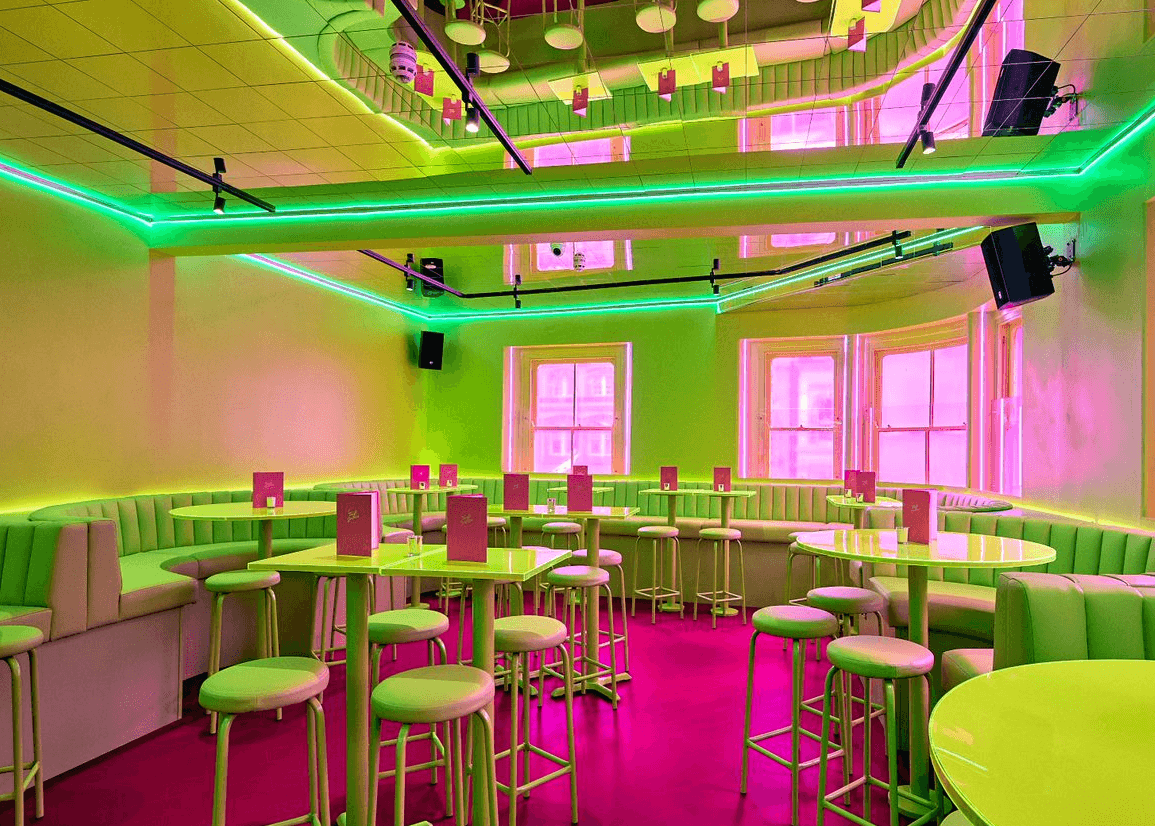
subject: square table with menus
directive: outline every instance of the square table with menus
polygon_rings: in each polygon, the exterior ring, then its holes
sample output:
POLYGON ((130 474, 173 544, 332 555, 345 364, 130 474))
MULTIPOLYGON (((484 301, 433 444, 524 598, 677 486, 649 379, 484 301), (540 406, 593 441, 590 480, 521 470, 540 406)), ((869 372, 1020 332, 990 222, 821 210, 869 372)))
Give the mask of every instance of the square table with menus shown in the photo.
MULTIPOLYGON (((564 506, 557 506, 551 512, 547 505, 535 505, 526 510, 511 510, 498 505, 491 507, 491 513, 509 519, 510 545, 515 548, 522 547, 523 521, 525 517, 566 517, 583 522, 588 565, 599 568, 600 532, 601 519, 623 519, 638 512, 637 507, 596 506, 587 511, 571 510, 564 506)), ((603 669, 596 656, 584 663, 583 674, 575 677, 575 690, 579 687, 590 693, 616 703, 618 698, 614 697, 608 684, 608 678, 596 679, 592 676, 603 669)), ((600 599, 596 589, 586 589, 586 603, 583 609, 584 640, 600 640, 600 599)), ((629 674, 619 674, 616 679, 619 684, 630 679, 629 674)))
POLYGON ((382 493, 391 493, 411 496, 412 504, 412 531, 419 536, 423 533, 421 527, 424 509, 425 497, 431 495, 463 493, 477 489, 476 485, 468 484, 443 487, 432 483, 426 488, 416 488, 408 487, 383 489, 382 493))

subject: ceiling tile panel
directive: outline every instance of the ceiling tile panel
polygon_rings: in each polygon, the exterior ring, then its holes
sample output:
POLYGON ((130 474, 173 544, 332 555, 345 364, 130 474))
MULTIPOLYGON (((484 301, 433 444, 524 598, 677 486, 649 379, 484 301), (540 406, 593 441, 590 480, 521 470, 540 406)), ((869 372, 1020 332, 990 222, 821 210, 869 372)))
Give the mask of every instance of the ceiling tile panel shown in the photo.
POLYGON ((275 146, 281 150, 288 151, 327 146, 327 142, 303 124, 295 120, 282 120, 246 124, 246 128, 252 133, 263 140, 270 146, 275 146))
MULTIPOLYGON (((122 96, 165 95, 180 92, 181 88, 127 53, 76 59, 68 62, 74 67, 114 89, 122 96)), ((84 96, 77 93, 70 96, 70 100, 80 100, 98 95, 84 96)))
POLYGON ((58 58, 68 58, 119 52, 117 47, 69 17, 62 11, 53 6, 44 5, 0 11, 0 26, 58 58))
POLYGON ((185 91, 195 91, 243 86, 247 84, 196 47, 179 48, 137 53, 135 57, 185 91))
POLYGON ((311 75, 285 56, 281 49, 271 41, 250 41, 241 43, 207 45, 202 47, 203 51, 222 66, 243 79, 247 85, 257 85, 300 82, 314 80, 311 75))
POLYGON ((44 62, 26 63, 7 67, 8 72, 20 80, 13 81, 20 85, 37 87, 30 90, 57 101, 65 102, 92 98, 107 98, 119 96, 117 91, 66 62, 53 60, 44 62))
POLYGON ((52 56, 48 53, 5 29, 0 28, 0 65, 10 65, 20 63, 50 59, 52 56))
POLYGON ((176 125, 129 98, 103 98, 78 102, 73 108, 97 121, 118 131, 137 131, 158 128, 171 128, 176 125))
POLYGON ((132 98, 133 100, 181 128, 226 124, 233 123, 230 119, 207 104, 192 93, 179 92, 174 94, 150 95, 132 98))
POLYGON ((230 118, 233 122, 243 124, 264 121, 278 121, 288 118, 289 114, 252 89, 240 87, 231 89, 208 90, 197 92, 196 96, 205 103, 230 118))
POLYGON ((229 154, 244 152, 268 151, 273 149, 273 145, 259 138, 253 133, 242 126, 236 124, 195 128, 190 130, 196 135, 215 147, 222 153, 229 154))
POLYGON ((256 86, 255 90, 270 101, 283 109, 295 118, 341 117, 350 114, 350 108, 338 100, 337 96, 327 91, 325 82, 312 81, 308 82, 275 84, 256 86))
POLYGON ((228 3, 218 0, 196 3, 195 13, 191 12, 189 3, 175 2, 171 0, 133 0, 137 5, 165 24, 186 41, 194 45, 200 45, 258 39, 262 36, 230 9, 228 3))
MULTIPOLYGON (((61 9, 70 17, 123 51, 132 51, 179 47, 188 45, 187 41, 155 17, 130 0, 82 0, 61 5, 61 9)), ((200 10, 194 11, 191 3, 185 3, 186 14, 193 15, 198 14, 200 10)))

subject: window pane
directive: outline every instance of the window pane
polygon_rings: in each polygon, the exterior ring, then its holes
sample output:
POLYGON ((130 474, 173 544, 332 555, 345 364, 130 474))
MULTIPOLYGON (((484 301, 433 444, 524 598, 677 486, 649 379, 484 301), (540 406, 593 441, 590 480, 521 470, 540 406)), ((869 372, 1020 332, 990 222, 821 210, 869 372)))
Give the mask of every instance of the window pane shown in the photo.
POLYGON ((608 163, 613 160, 614 138, 605 138, 580 141, 564 142, 536 147, 533 151, 533 167, 539 167, 578 165, 597 163, 608 163))
POLYGON ((576 369, 575 425, 585 427, 612 427, 614 423, 614 364, 608 363, 577 363, 576 369))
POLYGON ((776 479, 831 479, 834 474, 834 437, 832 432, 806 432, 770 431, 770 477, 776 479))
POLYGON ((534 434, 534 457, 533 472, 542 473, 567 473, 571 466, 571 430, 537 430, 534 434))
POLYGON ((878 480, 887 483, 909 483, 926 484, 926 435, 922 432, 886 432, 878 434, 879 456, 878 480))
MULTIPOLYGON (((835 415, 834 405, 835 391, 835 362, 833 356, 815 356, 811 357, 780 357, 771 359, 770 376, 770 426, 774 428, 797 427, 833 427, 835 415)), ((813 478, 830 478, 825 475, 813 478)), ((792 478, 772 476, 774 478, 792 478)))
POLYGON ((535 245, 536 264, 537 270, 544 272, 555 271, 574 270, 573 259, 574 253, 580 251, 585 255, 585 270, 612 269, 615 264, 614 240, 606 241, 588 241, 570 242, 562 244, 562 254, 554 256, 551 243, 543 243, 535 245))
POLYGON ((931 431, 930 436, 930 483, 958 487, 966 487, 967 479, 967 431, 931 431))
POLYGON ((811 110, 772 115, 770 126, 770 149, 777 150, 832 147, 836 146, 837 126, 837 110, 832 108, 811 110))
MULTIPOLYGON (((878 423, 878 427, 925 427, 929 425, 930 403, 930 365, 931 357, 929 351, 891 354, 883 357, 881 367, 882 402, 878 423)), ((899 481, 888 477, 888 481, 899 481)))
POLYGON ((555 364, 538 364, 536 377, 535 424, 539 427, 573 426, 574 414, 574 364, 555 364))
POLYGON ((612 434, 608 431, 578 431, 573 435, 574 464, 587 464, 590 474, 608 474, 613 472, 612 461, 612 434))
POLYGON ((809 233, 775 234, 770 236, 771 247, 788 248, 804 246, 824 246, 834 244, 838 234, 834 232, 827 233, 809 233))
POLYGON ((939 427, 965 425, 967 421, 967 345, 958 346, 934 350, 934 380, 933 425, 939 427))

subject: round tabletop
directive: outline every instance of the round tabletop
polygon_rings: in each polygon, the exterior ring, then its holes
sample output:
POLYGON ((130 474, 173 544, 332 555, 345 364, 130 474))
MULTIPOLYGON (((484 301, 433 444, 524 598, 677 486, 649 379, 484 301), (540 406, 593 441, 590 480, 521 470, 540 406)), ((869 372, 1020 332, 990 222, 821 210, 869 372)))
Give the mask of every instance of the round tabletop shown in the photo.
POLYGON ((901 500, 877 495, 875 502, 860 501, 853 497, 848 497, 844 494, 834 494, 826 496, 826 501, 829 505, 851 509, 882 508, 902 508, 901 500))
POLYGON ((443 487, 431 484, 429 488, 418 489, 416 488, 392 488, 382 489, 382 493, 390 493, 406 495, 452 494, 461 491, 475 490, 478 486, 471 484, 467 484, 443 487))
POLYGON ((259 521, 330 516, 336 514, 336 503, 331 501, 294 500, 285 502, 282 508, 254 508, 249 501, 218 503, 188 506, 172 509, 169 513, 173 518, 180 519, 211 521, 259 521))
POLYGON ((937 540, 929 544, 899 543, 896 530, 865 529, 861 530, 834 530, 800 533, 795 540, 800 549, 821 555, 839 558, 925 567, 992 568, 1024 567, 1047 563, 1055 559, 1056 550, 1042 544, 1011 538, 967 533, 939 532, 937 540))
POLYGON ((684 488, 671 490, 669 489, 642 489, 638 494, 647 495, 676 496, 682 496, 695 495, 703 492, 699 489, 692 489, 684 488))
POLYGON ((940 699, 930 718, 930 751, 939 779, 952 799, 975 826, 1086 826, 1093 824, 1135 824, 1151 822, 1151 792, 1143 769, 1155 764, 1155 662, 1140 660, 1090 660, 1040 663, 999 670, 966 681, 940 699))

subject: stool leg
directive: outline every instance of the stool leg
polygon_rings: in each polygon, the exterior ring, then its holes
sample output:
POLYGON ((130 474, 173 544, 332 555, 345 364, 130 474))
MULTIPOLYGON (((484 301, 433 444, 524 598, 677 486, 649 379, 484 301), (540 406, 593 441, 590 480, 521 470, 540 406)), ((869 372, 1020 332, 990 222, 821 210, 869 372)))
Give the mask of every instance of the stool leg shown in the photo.
MULTIPOLYGON (((849 784, 850 780, 853 758, 853 708, 850 675, 844 670, 841 674, 841 691, 839 724, 841 746, 844 750, 843 771, 845 784, 849 784)), ((849 632, 849 617, 844 616, 839 619, 842 626, 843 637, 849 632)), ((849 790, 843 799, 847 805, 850 801, 849 790)))
POLYGON ((716 629, 717 625, 719 599, 718 582, 719 554, 719 542, 715 539, 712 543, 712 583, 711 606, 712 629, 716 629))
POLYGON ((331 585, 333 592, 332 598, 330 603, 329 634, 326 649, 329 655, 336 651, 336 636, 338 632, 337 624, 337 605, 340 598, 341 587, 344 581, 343 577, 336 577, 331 579, 331 585))
POLYGON ((740 577, 740 582, 742 601, 741 600, 742 608, 743 625, 747 625, 747 608, 745 578, 744 553, 741 540, 737 540, 740 577))
POLYGON ((511 723, 510 732, 510 741, 511 745, 510 756, 509 807, 509 826, 516 826, 516 816, 518 785, 518 759, 521 746, 519 734, 520 711, 519 702, 519 682, 521 659, 520 655, 515 655, 509 658, 511 723))
POLYGON ((652 574, 651 607, 652 617, 652 624, 656 624, 657 592, 660 582, 664 582, 664 551, 660 546, 661 540, 655 539, 653 543, 652 574))
POLYGON ((563 647, 562 652, 562 663, 564 671, 568 758, 570 766, 571 820, 575 825, 578 821, 577 779, 576 774, 576 742, 574 726, 573 695, 573 670, 572 663, 563 647))
POLYGON ((694 603, 692 618, 695 622, 698 617, 698 604, 700 596, 701 578, 701 564, 702 560, 701 547, 701 538, 699 538, 696 547, 696 566, 695 570, 694 603))
POLYGON ((316 761, 316 723, 312 708, 307 708, 306 713, 307 771, 309 790, 309 811, 315 818, 319 813, 318 793, 318 781, 316 761))
MULTIPOLYGON (((610 679, 611 701, 612 709, 616 711, 618 703, 616 657, 615 646, 611 644, 610 649, 610 679)), ((615 632, 612 605, 612 593, 606 584, 607 596, 607 600, 611 610, 608 612, 609 626, 609 636, 612 641, 615 632)), ((598 650, 597 641, 594 642, 594 656, 596 661, 598 658, 598 650)))
POLYGON ((44 789, 43 785, 44 771, 42 758, 38 684, 39 683, 37 653, 35 649, 29 649, 30 699, 32 718, 33 752, 33 759, 36 765, 35 791, 36 815, 38 819, 44 817, 44 789))
MULTIPOLYGON (((522 696, 524 703, 522 708, 523 712, 522 727, 525 734, 525 749, 523 753, 523 778, 528 784, 530 777, 530 762, 532 753, 530 749, 530 720, 531 700, 530 696, 531 686, 530 655, 528 652, 522 655, 522 696)), ((531 791, 527 788, 524 792, 524 797, 528 799, 531 791)))
POLYGON ((310 647, 315 658, 323 660, 322 652, 324 641, 324 619, 327 608, 327 593, 326 586, 327 578, 319 575, 315 578, 314 587, 313 613, 310 622, 310 647), (322 605, 320 609, 320 616, 321 626, 320 632, 318 636, 318 607, 317 603, 318 597, 322 597, 322 605))
POLYGON ((225 826, 229 733, 235 716, 230 714, 223 714, 220 719, 217 734, 215 773, 213 799, 212 826, 225 826))
MULTIPOLYGON (((221 638, 222 615, 224 595, 219 593, 214 595, 211 611, 210 626, 210 654, 208 668, 208 676, 211 676, 219 671, 219 667, 222 643, 221 638)), ((210 719, 209 734, 215 734, 217 730, 218 716, 215 712, 210 712, 210 719)))
MULTIPOLYGON (((377 719, 374 715, 369 731, 376 733, 376 738, 370 746, 370 760, 369 773, 370 791, 367 812, 367 823, 376 824, 376 818, 378 799, 378 789, 379 783, 381 742, 383 737, 383 720, 377 719)), ((398 778, 397 783, 401 783, 404 781, 398 778)))
POLYGON ((485 754, 477 757, 484 762, 486 778, 486 791, 488 795, 488 802, 490 818, 490 823, 498 825, 495 751, 495 741, 493 724, 486 710, 482 709, 474 713, 481 721, 485 744, 485 754))
POLYGON ((325 717, 323 707, 320 701, 315 697, 309 699, 308 704, 315 718, 316 741, 317 751, 316 759, 317 767, 319 798, 319 816, 320 826, 330 826, 330 802, 328 778, 327 747, 325 717))
POLYGON ((672 541, 673 552, 674 556, 674 571, 677 577, 678 600, 679 600, 680 609, 679 614, 682 620, 685 616, 685 588, 682 570, 679 558, 680 550, 680 540, 675 537, 672 541))
POLYGON ((454 720, 449 723, 452 761, 451 775, 453 779, 450 785, 452 789, 453 811, 454 823, 458 826, 465 826, 465 785, 463 765, 462 721, 454 720))
MULTIPOLYGON (((820 743, 820 755, 817 800, 817 826, 823 826, 826 806, 826 782, 830 745, 830 728, 831 716, 830 711, 834 696, 834 680, 839 669, 832 667, 829 671, 826 678, 823 696, 823 707, 820 743)), ((844 747, 842 757, 843 763, 848 762, 850 753, 844 747)))
POLYGON ((755 661, 756 641, 760 633, 756 629, 751 638, 749 653, 745 708, 743 728, 743 739, 740 786, 740 793, 744 795, 747 791, 747 785, 752 707, 755 661))
POLYGON ((871 710, 871 682, 869 678, 862 678, 864 694, 864 721, 863 744, 864 749, 863 768, 865 780, 863 787, 864 803, 864 819, 871 820, 871 792, 872 788, 871 779, 871 727, 872 723, 871 710))
POLYGON ((403 724, 398 734, 396 746, 395 789, 394 814, 394 823, 398 826, 404 826, 406 757, 406 748, 411 724, 403 724))
POLYGON ((11 673, 12 731, 13 783, 13 797, 16 826, 23 826, 25 820, 23 742, 22 731, 22 692, 21 669, 15 656, 5 658, 11 673))
POLYGON ((889 798, 890 820, 891 826, 899 826, 899 810, 898 775, 897 754, 898 750, 896 706, 895 697, 895 686, 893 680, 884 680, 884 691, 886 715, 889 782, 889 798))
POLYGON ((630 669, 629 662, 629 640, 627 619, 626 614, 625 577, 624 566, 618 566, 622 594, 621 599, 622 625, 623 637, 622 641, 624 664, 624 669, 628 673, 630 669))
POLYGON ((640 565, 639 555, 640 537, 635 539, 635 546, 633 556, 633 566, 631 591, 632 595, 631 612, 631 616, 636 616, 637 584, 637 576, 640 565))
MULTIPOLYGON (((266 648, 268 656, 279 657, 279 641, 277 605, 275 594, 272 588, 264 589, 263 597, 266 604, 265 616, 266 622, 266 648)), ((283 717, 282 708, 277 708, 276 713, 276 720, 281 721, 283 717)))

